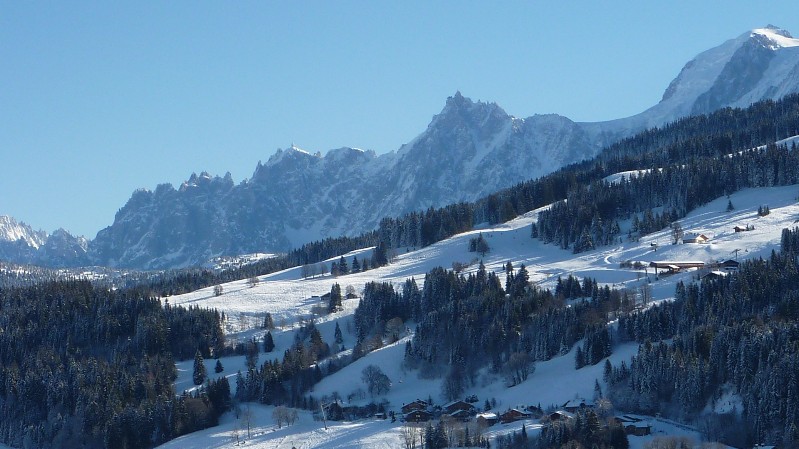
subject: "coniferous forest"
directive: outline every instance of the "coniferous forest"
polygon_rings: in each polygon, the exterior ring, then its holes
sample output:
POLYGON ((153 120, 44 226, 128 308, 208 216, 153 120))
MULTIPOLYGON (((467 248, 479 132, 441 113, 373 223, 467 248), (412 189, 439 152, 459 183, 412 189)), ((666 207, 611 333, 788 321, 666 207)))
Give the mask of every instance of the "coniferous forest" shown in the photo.
MULTIPOLYGON (((224 410, 224 401, 209 401, 205 391, 201 397, 177 396, 172 383, 176 376, 175 360, 191 358, 198 349, 207 356, 224 345, 220 315, 214 311, 165 306, 141 289, 114 291, 95 287, 86 281, 44 283, 26 288, 0 289, 0 442, 17 447, 147 448, 186 433, 213 425, 224 410)), ((207 387, 216 392, 223 386, 215 381, 207 387)))
POLYGON ((611 398, 617 406, 646 413, 664 413, 684 419, 694 419, 707 403, 719 400, 725 391, 734 391, 742 400, 742 410, 703 418, 702 429, 712 438, 740 445, 761 441, 780 441, 787 447, 795 447, 799 442, 799 278, 799 253, 796 245, 799 229, 785 230, 782 237, 782 251, 773 253, 768 260, 754 260, 743 263, 737 274, 716 280, 677 286, 675 301, 654 307, 644 312, 622 317, 619 322, 620 339, 642 342, 638 354, 627 364, 606 369, 605 376, 611 387, 611 398))

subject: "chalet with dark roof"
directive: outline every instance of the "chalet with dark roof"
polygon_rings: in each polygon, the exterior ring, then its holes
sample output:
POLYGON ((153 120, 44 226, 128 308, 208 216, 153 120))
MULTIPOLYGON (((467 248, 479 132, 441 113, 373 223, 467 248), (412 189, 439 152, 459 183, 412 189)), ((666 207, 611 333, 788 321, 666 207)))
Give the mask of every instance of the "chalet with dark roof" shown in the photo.
POLYGON ((740 264, 739 262, 735 260, 730 259, 725 261, 720 264, 720 267, 728 271, 734 271, 738 269, 740 264))
POLYGON ((442 411, 447 414, 452 414, 458 411, 464 411, 470 414, 472 414, 477 411, 473 404, 460 400, 445 404, 442 411))
POLYGON ((500 421, 503 423, 508 423, 521 420, 528 419, 532 419, 532 414, 526 411, 519 410, 514 408, 507 411, 499 416, 500 421))
POLYGON ((406 414, 410 413, 414 411, 422 410, 426 411, 430 408, 430 404, 425 401, 418 399, 408 404, 404 404, 401 408, 402 414, 406 414))
POLYGON ((595 404, 591 401, 587 400, 583 398, 577 398, 568 401, 563 404, 562 408, 568 412, 573 413, 577 412, 579 410, 587 408, 593 408, 595 404))
POLYGON ((496 413, 488 412, 477 414, 476 421, 481 425, 486 425, 484 426, 489 427, 499 422, 499 418, 496 413))

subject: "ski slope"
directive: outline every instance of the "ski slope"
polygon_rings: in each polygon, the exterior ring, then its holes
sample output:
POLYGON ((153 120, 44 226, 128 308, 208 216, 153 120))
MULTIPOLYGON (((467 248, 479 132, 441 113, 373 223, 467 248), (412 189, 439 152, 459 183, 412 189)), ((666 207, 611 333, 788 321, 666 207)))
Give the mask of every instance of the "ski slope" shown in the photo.
MULTIPOLYGON (((351 321, 358 299, 343 300, 343 310, 329 315, 314 315, 313 310, 321 301, 311 298, 329 292, 332 284, 351 285, 359 292, 368 281, 393 282, 397 287, 409 277, 414 277, 421 286, 426 272, 437 266, 450 267, 455 262, 477 262, 477 254, 467 252, 469 239, 481 232, 492 249, 482 259, 488 270, 502 272, 505 263, 510 260, 517 269, 522 263, 527 266, 531 281, 545 287, 554 287, 558 276, 592 277, 616 288, 637 289, 648 283, 655 301, 672 299, 676 282, 695 280, 699 272, 693 270, 669 276, 655 276, 651 269, 638 271, 619 267, 621 262, 629 261, 696 260, 706 262, 764 257, 779 249, 781 229, 797 226, 799 186, 748 189, 715 200, 693 211, 680 222, 686 233, 701 233, 711 238, 707 244, 672 244, 669 229, 646 236, 635 242, 623 238, 620 243, 577 255, 530 238, 530 228, 539 211, 533 211, 507 223, 464 233, 425 248, 403 250, 390 265, 365 272, 335 277, 327 275, 303 279, 299 267, 260 277, 256 287, 249 287, 246 280, 224 284, 222 296, 214 296, 212 287, 183 295, 166 298, 171 304, 215 308, 226 313, 227 339, 261 338, 264 332, 260 327, 263 315, 269 311, 278 327, 272 332, 276 345, 274 354, 261 354, 262 359, 280 357, 293 341, 295 331, 307 320, 313 318, 325 341, 332 344, 335 324, 339 323, 344 334, 344 346, 351 349, 355 342, 351 321), (771 213, 763 218, 757 215, 760 205, 768 205, 771 213), (735 233, 733 226, 754 227, 751 231, 735 233), (732 202, 734 211, 726 211, 728 201, 732 202)), ((336 395, 358 404, 387 400, 392 410, 398 411, 402 404, 420 398, 442 404, 440 379, 418 379, 416 372, 402 368, 405 341, 412 337, 409 330, 398 342, 380 348, 323 380, 311 392, 317 399, 336 395), (390 392, 378 398, 369 397, 360 377, 362 369, 371 364, 379 366, 393 382, 390 392)), ((245 445, 256 448, 397 448, 402 447, 401 424, 380 420, 364 420, 352 423, 332 423, 327 430, 307 412, 301 412, 299 424, 278 430, 271 419, 271 407, 250 404, 254 411, 254 432, 245 445)), ((480 372, 474 385, 465 394, 477 394, 481 406, 486 399, 495 399, 497 412, 521 405, 557 406, 577 397, 592 398, 595 378, 601 380, 603 363, 574 370, 574 354, 536 363, 536 369, 527 381, 508 389, 502 379, 487 372, 480 372)), ((242 422, 228 413, 218 427, 186 436, 161 447, 167 448, 221 447, 232 444, 233 429, 242 422)), ((644 442, 660 434, 698 435, 690 429, 664 421, 653 425, 655 436, 630 438, 632 447, 643 447, 644 442)), ((195 388, 191 382, 192 360, 178 363, 179 377, 175 384, 178 391, 195 388)), ((637 344, 625 344, 615 348, 610 358, 614 364, 627 359, 637 351, 637 344)), ((225 371, 219 375, 232 376, 245 365, 243 357, 222 358, 225 371)), ((495 435, 521 428, 521 423, 491 427, 489 434, 495 435)), ((363 249, 346 255, 347 259, 369 257, 371 249, 363 249)), ((206 360, 207 370, 212 377, 215 360, 206 360)), ((535 433, 536 423, 530 421, 527 432, 535 433)), ((621 223, 622 235, 626 236, 629 223, 621 223)), ((477 270, 474 263, 465 272, 477 270)))

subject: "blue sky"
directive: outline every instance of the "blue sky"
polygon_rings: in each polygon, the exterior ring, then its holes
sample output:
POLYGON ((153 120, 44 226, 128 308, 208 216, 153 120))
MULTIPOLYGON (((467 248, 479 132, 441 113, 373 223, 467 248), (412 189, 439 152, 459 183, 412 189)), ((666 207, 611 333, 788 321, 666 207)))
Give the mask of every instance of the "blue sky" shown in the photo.
POLYGON ((682 66, 697 54, 749 30, 772 23, 799 35, 799 2, 791 1, 622 2, 320 1, 276 2, 2 2, 0 13, 0 211, 48 232, 60 227, 91 238, 112 220, 136 188, 153 189, 162 182, 177 186, 194 172, 231 173, 236 183, 250 177, 257 163, 293 143, 314 152, 348 145, 388 153, 418 135, 456 90, 475 100, 496 102, 512 115, 524 117, 539 113, 559 113, 577 121, 598 121, 633 115, 655 104, 682 66))

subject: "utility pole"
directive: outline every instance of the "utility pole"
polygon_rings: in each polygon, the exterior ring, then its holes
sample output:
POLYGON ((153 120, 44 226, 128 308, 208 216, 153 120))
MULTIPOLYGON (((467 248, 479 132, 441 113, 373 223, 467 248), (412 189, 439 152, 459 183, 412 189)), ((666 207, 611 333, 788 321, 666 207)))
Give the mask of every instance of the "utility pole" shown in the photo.
POLYGON ((327 430, 326 418, 326 414, 322 401, 320 401, 320 410, 322 414, 324 426, 325 430, 327 430))

